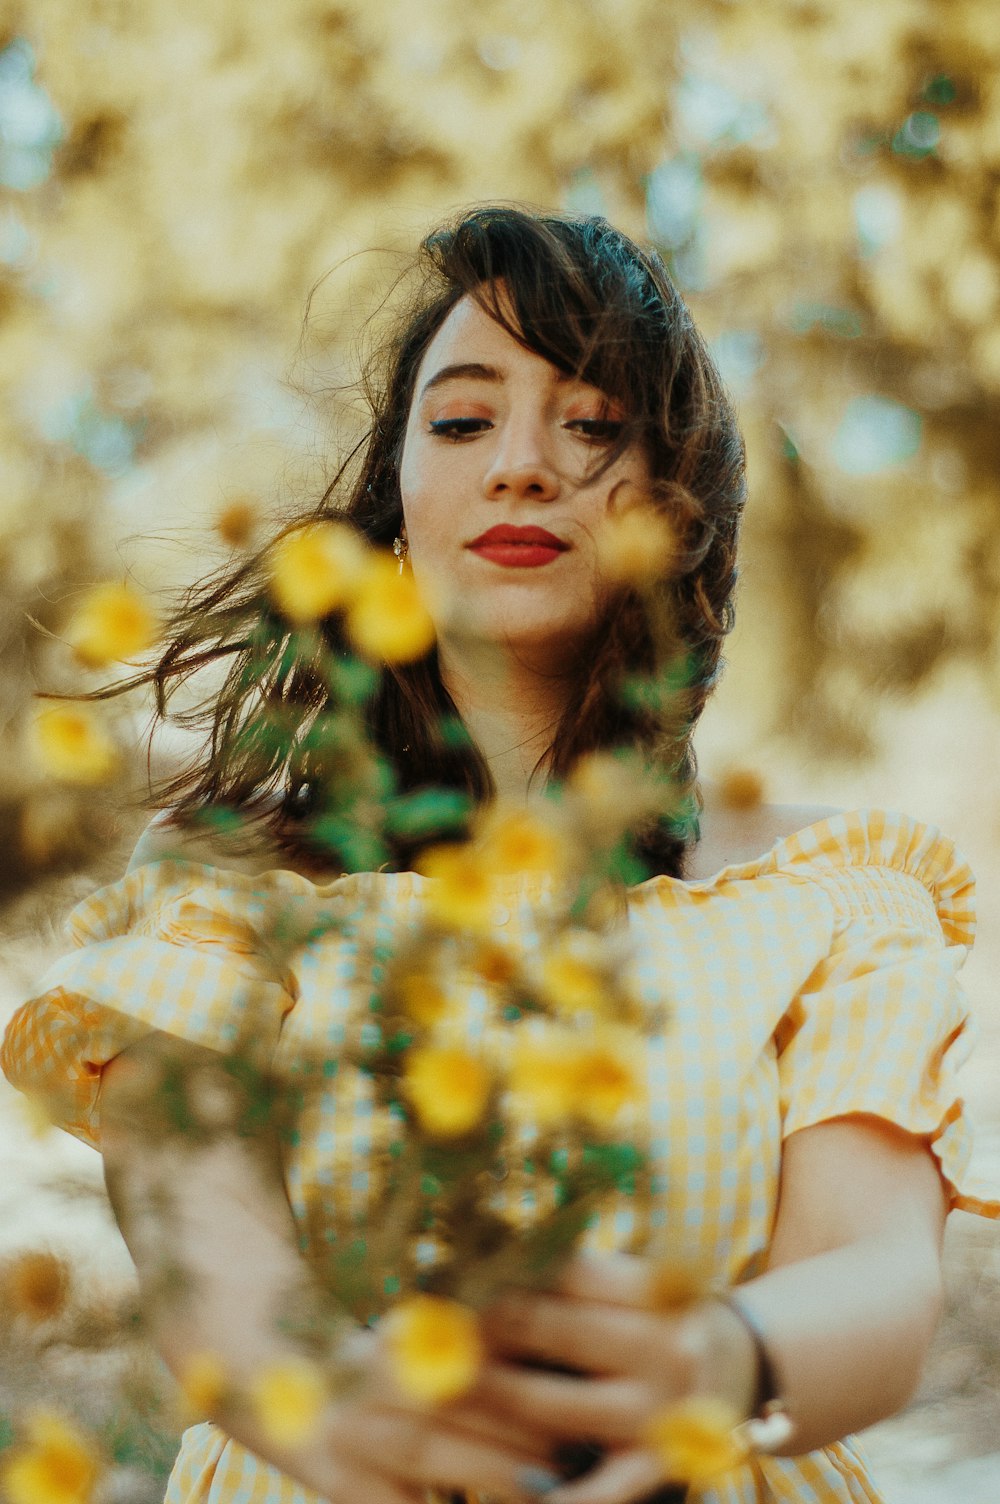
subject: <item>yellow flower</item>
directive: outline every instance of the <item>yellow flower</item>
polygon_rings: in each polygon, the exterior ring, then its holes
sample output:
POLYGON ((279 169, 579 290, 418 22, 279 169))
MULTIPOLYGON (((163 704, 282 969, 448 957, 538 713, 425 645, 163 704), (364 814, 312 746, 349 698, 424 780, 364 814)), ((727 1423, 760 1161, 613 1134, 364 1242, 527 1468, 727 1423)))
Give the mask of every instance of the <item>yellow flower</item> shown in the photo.
POLYGON ((415 970, 400 977, 395 987, 403 1007, 408 1016, 424 1028, 431 1027, 443 1018, 448 1008, 448 995, 437 976, 424 971, 415 970))
POLYGON ((575 1107, 580 1116, 599 1128, 611 1128, 626 1107, 641 1102, 645 1092, 640 1055, 636 1048, 636 1040, 626 1031, 602 1030, 594 1039, 581 1043, 575 1060, 574 1083, 576 1096, 575 1107))
POLYGON ((526 1027, 518 1029, 512 1054, 508 1085, 513 1096, 515 1109, 524 1113, 541 1127, 553 1126, 563 1122, 573 1114, 577 1099, 577 1052, 575 1039, 565 1030, 526 1027))
POLYGON ((601 840, 610 843, 623 832, 651 816, 663 812, 670 801, 670 792, 662 773, 651 767, 641 754, 602 751, 585 754, 575 761, 567 780, 567 787, 577 806, 574 815, 601 840))
POLYGON ((642 590, 667 577, 675 551, 675 541, 672 527, 662 512, 648 504, 638 504, 609 515, 604 521, 597 536, 598 557, 607 576, 616 583, 632 585, 642 590))
POLYGON ((611 1127, 626 1107, 640 1101, 644 1092, 641 1051, 629 1030, 604 1027, 584 1032, 531 1020, 516 1032, 508 1080, 515 1110, 528 1115, 541 1126, 552 1126, 571 1118, 582 1119, 601 1129, 611 1127))
POLYGON ((607 986, 604 970, 604 943, 597 934, 588 930, 572 929, 563 932, 546 952, 541 963, 540 980, 543 991, 556 1009, 567 1014, 585 1012, 600 1013, 605 1007, 607 986))
POLYGON ((51 1114, 44 1100, 36 1093, 18 1093, 15 1101, 24 1127, 33 1138, 41 1139, 49 1135, 53 1130, 55 1125, 51 1114))
POLYGON ((77 607, 66 629, 66 637, 80 660, 88 666, 99 667, 141 653, 155 641, 157 627, 155 614, 144 596, 127 584, 107 583, 90 589, 77 607))
POLYGON ((524 872, 536 874, 558 874, 565 870, 568 856, 565 838, 547 822, 526 810, 493 810, 486 818, 476 843, 491 870, 499 874, 518 874, 524 872))
POLYGON ((118 760, 116 748, 92 710, 83 705, 53 705, 41 711, 35 720, 33 733, 35 759, 45 773, 62 781, 88 786, 106 782, 114 773, 118 760))
POLYGON ((726 808, 743 811, 757 808, 764 802, 765 792, 764 781, 757 769, 734 767, 725 771, 718 780, 718 793, 721 802, 726 808))
POLYGON ((704 1274, 694 1263, 675 1260, 665 1260, 657 1266, 652 1275, 650 1295, 652 1309, 659 1311, 672 1311, 680 1309, 705 1295, 707 1286, 704 1274))
POLYGON ((216 515, 214 525, 217 533, 222 541, 234 548, 246 548, 252 540, 258 521, 258 506, 255 496, 234 496, 216 515))
POLYGON ((14 1450, 0 1466, 0 1481, 10 1504, 89 1504, 100 1472, 99 1456, 90 1441, 74 1426, 53 1412, 39 1409, 27 1422, 27 1442, 14 1450))
POLYGON ((502 944, 488 940, 483 940, 476 943, 472 956, 472 966, 481 978, 489 984, 497 986, 503 986, 509 984, 517 974, 517 963, 510 951, 502 944))
POLYGON ((276 605, 285 617, 298 624, 316 620, 346 606, 357 594, 370 566, 370 552, 363 538, 348 523, 325 520, 303 526, 279 539, 272 549, 270 557, 270 591, 276 605))
POLYGON ((733 1432, 740 1418, 734 1408, 714 1396, 702 1395, 689 1397, 670 1405, 653 1417, 646 1427, 645 1442, 657 1454, 669 1478, 700 1486, 724 1471, 739 1465, 745 1457, 745 1449, 733 1432))
POLYGON ((0 1290, 9 1309, 34 1321, 45 1321, 59 1314, 65 1305, 70 1285, 69 1268, 63 1259, 52 1253, 28 1251, 16 1256, 0 1275, 0 1290))
POLYGON ((423 1045, 409 1051, 404 1069, 404 1086, 422 1127, 434 1138, 456 1137, 468 1132, 481 1121, 489 1099, 492 1083, 489 1069, 479 1057, 460 1047, 451 1045, 423 1045))
POLYGON ((623 782, 627 781, 629 770, 620 757, 609 751, 596 751, 583 754, 573 764, 568 781, 570 788, 581 795, 586 801, 602 808, 620 801, 623 782))
POLYGON ((452 1399, 467 1391, 475 1381, 482 1361, 483 1351, 476 1314, 452 1299, 427 1295, 417 1295, 403 1300, 390 1311, 382 1324, 393 1374, 401 1390, 416 1401, 434 1404, 452 1399))
POLYGON ((465 844, 443 844, 426 849, 419 855, 418 870, 432 880, 426 892, 426 911, 430 919, 449 928, 481 930, 490 927, 494 894, 494 889, 488 864, 474 846, 465 844))
POLYGON ((282 1360, 268 1365, 257 1375, 251 1390, 251 1399, 261 1426, 276 1445, 295 1445, 307 1439, 317 1426, 327 1394, 327 1385, 321 1369, 314 1363, 304 1358, 282 1360))
POLYGON ((216 1413, 229 1391, 229 1385, 225 1369, 221 1361, 214 1353, 206 1351, 194 1354, 187 1360, 179 1377, 182 1403, 185 1416, 190 1422, 201 1421, 212 1417, 216 1413))
POLYGON ((35 789, 21 806, 18 832, 20 851, 27 863, 34 867, 44 868, 62 859, 84 854, 89 844, 81 801, 76 793, 67 788, 57 789, 48 784, 35 789))
POLYGON ((433 645, 435 637, 434 626, 411 573, 400 574, 392 556, 383 552, 375 556, 361 582, 358 593, 348 606, 346 624, 348 633, 356 647, 368 658, 391 663, 408 662, 424 656, 433 645))

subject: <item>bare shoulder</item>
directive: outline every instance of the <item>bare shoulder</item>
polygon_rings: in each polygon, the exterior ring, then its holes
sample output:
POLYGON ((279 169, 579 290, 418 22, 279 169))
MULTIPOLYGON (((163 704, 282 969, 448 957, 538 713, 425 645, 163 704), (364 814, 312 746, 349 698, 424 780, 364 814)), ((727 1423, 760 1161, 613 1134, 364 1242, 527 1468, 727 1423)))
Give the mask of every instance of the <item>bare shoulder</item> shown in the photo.
POLYGON ((129 872, 148 863, 169 860, 180 860, 207 865, 251 875, 276 868, 288 866, 288 860, 277 844, 259 834, 251 850, 234 851, 221 837, 212 834, 185 830, 170 821, 170 811, 162 811, 152 818, 140 836, 128 864, 129 872))
POLYGON ((770 850, 777 841, 840 812, 836 806, 761 804, 746 808, 734 808, 725 802, 717 785, 703 781, 704 808, 701 820, 701 839, 690 855, 686 875, 695 880, 710 877, 727 865, 750 861, 770 850))

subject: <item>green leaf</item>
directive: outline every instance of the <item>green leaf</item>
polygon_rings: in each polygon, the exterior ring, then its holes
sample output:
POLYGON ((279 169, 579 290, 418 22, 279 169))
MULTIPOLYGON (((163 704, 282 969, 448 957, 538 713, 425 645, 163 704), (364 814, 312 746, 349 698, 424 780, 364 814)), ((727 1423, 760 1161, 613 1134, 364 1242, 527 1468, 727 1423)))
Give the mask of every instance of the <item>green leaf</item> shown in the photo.
POLYGON ((195 823, 215 833, 223 835, 234 835, 245 829, 245 818, 239 811, 225 804, 210 804, 196 811, 195 823))
POLYGON ((378 669, 353 656, 329 657, 324 664, 324 675, 332 693, 338 699, 355 706, 363 705, 374 696, 377 689, 380 675, 378 669))
POLYGON ((341 816, 333 815, 320 815, 308 823, 309 840, 330 854, 339 857, 347 871, 376 871, 389 860, 389 854, 381 838, 377 833, 341 816))
POLYGON ((387 759, 373 756, 369 768, 369 783, 372 796, 383 804, 395 796, 398 782, 394 767, 387 759))
POLYGON ((647 867, 631 848, 630 839, 624 839, 609 854, 607 864, 608 875, 627 886, 636 885, 646 880, 650 875, 647 867))
POLYGON ((952 78, 944 74, 939 74, 929 78, 924 85, 921 94, 922 99, 932 104, 937 105, 949 104, 955 101, 958 92, 956 84, 952 78))
POLYGON ((585 1147, 582 1158, 584 1168, 597 1173, 599 1177, 609 1183, 617 1185, 623 1180, 636 1174, 642 1167, 644 1160, 642 1153, 632 1144, 612 1144, 590 1145, 585 1147))
POLYGON ((385 830, 392 836, 421 840, 435 835, 450 834, 464 829, 473 806, 473 798, 463 791, 445 788, 429 787, 393 798, 385 807, 385 830))
POLYGON ((697 658, 694 652, 678 656, 656 674, 627 676, 622 680, 620 688, 621 698, 628 708, 662 713, 674 707, 690 686, 697 674, 697 658))
POLYGON ((325 751, 349 747, 357 742, 357 728, 352 718, 343 712, 331 711, 318 715, 302 738, 301 747, 302 752, 325 751))
POLYGON ((436 737, 442 747, 448 750, 461 752, 468 749, 471 745, 471 737, 469 731, 464 722, 459 716, 446 715, 439 719, 436 730, 436 737))

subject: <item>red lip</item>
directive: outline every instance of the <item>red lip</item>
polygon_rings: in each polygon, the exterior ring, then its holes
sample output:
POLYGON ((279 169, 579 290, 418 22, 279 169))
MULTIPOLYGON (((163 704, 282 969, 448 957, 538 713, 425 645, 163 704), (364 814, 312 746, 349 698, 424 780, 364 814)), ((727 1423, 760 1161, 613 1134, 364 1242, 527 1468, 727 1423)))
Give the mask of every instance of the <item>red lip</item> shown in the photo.
POLYGON ((519 546, 532 545, 564 551, 571 546, 544 529, 536 526, 516 526, 508 524, 500 524, 489 529, 466 546, 470 548, 477 548, 482 546, 509 545, 519 546))

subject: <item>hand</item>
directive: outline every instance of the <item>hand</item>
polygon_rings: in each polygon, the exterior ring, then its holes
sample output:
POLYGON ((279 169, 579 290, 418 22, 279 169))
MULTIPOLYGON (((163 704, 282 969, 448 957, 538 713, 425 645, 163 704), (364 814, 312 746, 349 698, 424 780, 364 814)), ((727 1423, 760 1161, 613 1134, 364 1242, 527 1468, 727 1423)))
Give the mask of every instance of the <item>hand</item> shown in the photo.
POLYGON ((243 1429, 239 1439, 276 1467, 334 1504, 423 1504, 427 1487, 449 1490, 473 1489, 523 1504, 559 1481, 551 1462, 548 1434, 529 1423, 491 1414, 477 1404, 461 1400, 433 1408, 420 1406, 401 1395, 389 1376, 376 1335, 360 1332, 352 1346, 353 1364, 365 1371, 357 1392, 330 1402, 310 1438, 298 1446, 280 1449, 243 1429))
POLYGON ((724 1303, 705 1298, 674 1314, 652 1311, 654 1265, 647 1260, 619 1256, 576 1259, 551 1295, 519 1295, 503 1298, 485 1316, 487 1342, 495 1356, 487 1365, 471 1397, 479 1407, 523 1425, 544 1428, 554 1440, 589 1439, 603 1446, 606 1456, 586 1477, 551 1494, 551 1504, 623 1504, 651 1493, 666 1481, 660 1460, 640 1439, 647 1422, 667 1404, 693 1394, 711 1394, 729 1402, 741 1417, 750 1415, 756 1386, 757 1360, 752 1339, 737 1315, 724 1303), (578 1371, 574 1377, 527 1368, 516 1359, 539 1360, 578 1371))

